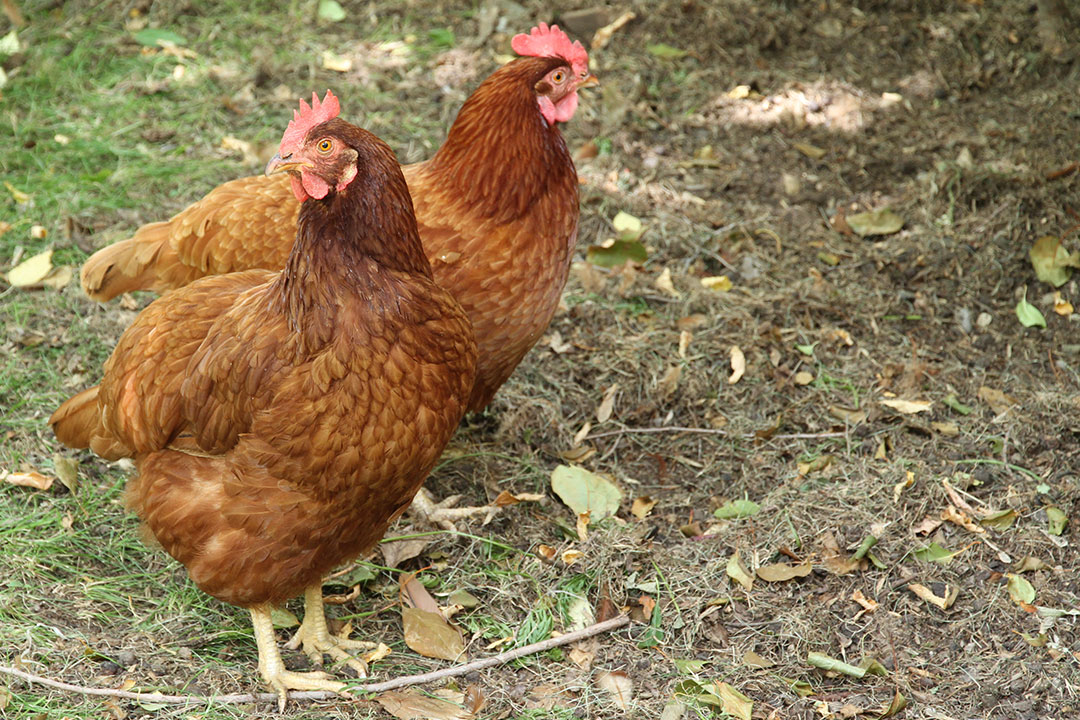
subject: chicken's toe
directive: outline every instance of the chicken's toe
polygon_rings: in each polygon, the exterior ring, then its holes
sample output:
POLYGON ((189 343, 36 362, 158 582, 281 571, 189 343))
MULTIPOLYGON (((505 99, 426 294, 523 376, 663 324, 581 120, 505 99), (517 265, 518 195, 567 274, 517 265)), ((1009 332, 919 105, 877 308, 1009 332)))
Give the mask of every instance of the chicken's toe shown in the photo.
POLYGON ((452 496, 436 503, 424 487, 415 496, 409 510, 419 522, 457 532, 455 521, 481 516, 483 517, 481 524, 486 525, 501 508, 495 505, 456 508, 452 506, 459 500, 461 496, 452 496))

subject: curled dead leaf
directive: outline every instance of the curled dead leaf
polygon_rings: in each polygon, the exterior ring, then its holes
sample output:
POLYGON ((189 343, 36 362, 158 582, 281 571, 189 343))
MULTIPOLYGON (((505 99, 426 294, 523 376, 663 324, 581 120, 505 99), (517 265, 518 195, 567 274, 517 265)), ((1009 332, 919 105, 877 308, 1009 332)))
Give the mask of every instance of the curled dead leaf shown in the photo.
POLYGON ((744 353, 739 346, 735 345, 730 348, 730 361, 732 369, 732 373, 728 380, 728 384, 736 384, 743 376, 746 369, 746 361, 744 353))

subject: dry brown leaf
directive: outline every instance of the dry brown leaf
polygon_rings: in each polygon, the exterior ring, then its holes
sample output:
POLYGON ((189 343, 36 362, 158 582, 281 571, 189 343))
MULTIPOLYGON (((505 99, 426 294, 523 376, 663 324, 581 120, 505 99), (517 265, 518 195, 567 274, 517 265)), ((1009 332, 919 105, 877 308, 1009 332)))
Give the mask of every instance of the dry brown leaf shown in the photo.
POLYGON ((450 625, 440 612, 432 612, 413 607, 402 607, 403 634, 407 646, 415 652, 425 657, 437 658, 452 661, 460 660, 464 652, 464 642, 460 630, 450 625))
POLYGON ((696 313, 680 318, 676 323, 678 330, 685 332, 703 327, 708 323, 708 317, 700 313, 696 313))
POLYGON ((986 533, 986 529, 980 526, 972 520, 972 518, 952 505, 947 505, 941 514, 942 519, 953 523, 969 531, 978 534, 986 533))
POLYGON ((670 268, 665 268, 657 278, 654 284, 656 288, 676 299, 681 299, 682 295, 675 287, 673 283, 670 268))
POLYGON ((917 525, 912 529, 915 534, 927 536, 937 530, 942 525, 943 520, 936 518, 934 518, 928 515, 917 525))
POLYGON ((807 577, 812 571, 812 564, 809 562, 804 562, 796 565, 781 563, 772 564, 760 567, 756 570, 756 574, 762 579, 768 582, 784 582, 799 577, 807 577))
POLYGON ((572 565, 579 560, 584 557, 584 553, 577 550, 570 549, 563 552, 561 556, 562 561, 567 565, 572 565))
POLYGON ((616 671, 614 672, 600 672, 596 678, 596 686, 600 689, 610 693, 613 701, 617 707, 624 711, 628 711, 633 695, 633 682, 624 672, 616 671))
POLYGON ((564 354, 572 350, 573 346, 571 343, 564 341, 560 332, 555 330, 551 335, 543 340, 550 348, 554 352, 557 354, 564 354))
POLYGON ((931 421, 931 428, 936 432, 946 437, 955 437, 959 435, 959 428, 957 424, 952 422, 945 422, 931 421))
POLYGON ((619 383, 614 383, 606 389, 601 402, 596 411, 596 416, 599 423, 605 422, 612 417, 616 393, 619 388, 619 383))
POLYGON ((742 658, 742 663, 749 667, 764 669, 774 666, 776 663, 761 656, 753 651, 747 651, 742 658))
POLYGON ((680 331, 679 345, 678 352, 680 358, 685 360, 686 358, 687 352, 693 339, 693 334, 686 329, 680 331))
POLYGON ((57 290, 61 290, 69 284, 73 278, 73 272, 70 266, 62 266, 52 270, 41 282, 42 286, 57 290))
POLYGON ((435 613, 439 613, 439 605, 424 586, 418 580, 415 573, 409 573, 399 576, 399 599, 404 605, 435 613))
POLYGON ((984 510, 978 511, 971 507, 967 502, 946 479, 942 479, 942 484, 951 503, 958 508, 966 512, 970 515, 976 516, 984 516, 991 513, 984 510))
POLYGON ((588 524, 589 526, 591 512, 587 511, 582 513, 578 514, 576 521, 576 530, 578 537, 581 542, 587 541, 588 537, 588 524))
POLYGON ((799 371, 792 377, 793 381, 796 385, 803 386, 808 385, 814 381, 814 375, 807 371, 799 371))
MULTIPOLYGON (((426 538, 413 538, 379 543, 379 548, 386 566, 393 568, 399 567, 403 563, 420 555, 429 543, 431 539, 426 538)), ((410 526, 402 529, 402 534, 409 535, 414 529, 410 526)))
POLYGON ((10 270, 7 275, 7 282, 14 287, 29 287, 39 285, 42 281, 52 270, 51 258, 53 253, 51 249, 35 255, 21 262, 10 270))
POLYGON ((589 670, 595 657, 596 652, 576 647, 572 647, 568 654, 571 661, 576 665, 583 670, 589 670))
POLYGON ((540 557, 545 560, 550 561, 554 560, 557 553, 556 548, 541 543, 537 548, 537 552, 540 557))
POLYGON ((916 583, 908 583, 907 588, 916 595, 925 601, 938 607, 943 610, 948 609, 954 602, 958 594, 958 586, 945 585, 945 597, 938 596, 926 586, 916 583))
POLYGON ((392 651, 390 647, 380 642, 377 647, 377 648, 365 654, 362 659, 366 664, 372 664, 381 660, 390 655, 392 651))
POLYGON ((895 398, 886 398, 879 401, 880 404, 895 410, 903 414, 912 414, 929 411, 933 405, 932 401, 912 401, 895 398))
POLYGON ((860 590, 857 589, 852 592, 851 599, 862 607, 867 613, 874 612, 879 607, 879 603, 865 596, 860 590))
POLYGON ((852 409, 835 405, 830 405, 829 410, 830 414, 847 424, 856 425, 866 420, 868 416, 867 410, 852 409))
POLYGON ((977 392, 977 397, 987 403, 996 415, 1001 415, 1009 411, 1012 406, 1019 404, 1017 399, 1001 391, 985 386, 981 386, 977 392))
POLYGON ((907 471, 905 480, 894 485, 893 492, 894 502, 898 502, 903 492, 914 484, 914 473, 911 471, 907 471))
POLYGON ((667 399, 674 393, 677 388, 682 372, 682 367, 678 365, 674 365, 669 368, 658 382, 657 387, 661 399, 667 399))
POLYGON ((375 699, 390 715, 401 720, 468 720, 473 717, 472 713, 456 704, 442 699, 432 697, 414 690, 404 690, 402 691, 390 691, 379 694, 375 699))
POLYGON ((733 284, 729 277, 722 275, 720 276, 714 276, 704 277, 700 279, 700 284, 706 289, 718 292, 727 292, 732 289, 733 284))
POLYGON ((743 352, 739 346, 735 345, 730 348, 730 362, 732 369, 732 373, 728 380, 728 384, 735 384, 742 378, 746 370, 746 360, 743 352))
POLYGON ((12 473, 5 475, 2 479, 6 482, 14 485, 33 488, 40 490, 49 490, 55 479, 36 472, 26 472, 12 473))
POLYGON ((631 508, 631 514, 638 519, 643 519, 648 515, 659 501, 648 496, 640 496, 633 500, 631 508))

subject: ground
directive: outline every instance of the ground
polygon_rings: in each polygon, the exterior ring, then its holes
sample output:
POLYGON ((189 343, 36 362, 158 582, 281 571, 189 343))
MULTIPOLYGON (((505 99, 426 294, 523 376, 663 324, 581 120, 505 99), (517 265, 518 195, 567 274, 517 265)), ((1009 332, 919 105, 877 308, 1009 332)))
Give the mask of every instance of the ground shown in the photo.
MULTIPOLYGON (((1037 279, 1027 251, 1043 235, 1080 248, 1079 63, 1044 47, 1035 3, 944 0, 793 2, 629 2, 637 15, 591 56, 600 81, 564 131, 583 182, 579 253, 559 316, 486 414, 465 422, 428 486, 484 503, 503 491, 541 493, 545 499, 506 508, 490 522, 432 534, 420 556, 386 569, 380 556, 351 570, 361 593, 330 613, 353 621, 356 636, 386 642, 394 652, 373 669, 381 679, 447 666, 409 651, 402 638, 396 576, 417 569, 439 601, 464 588, 480 602, 457 615, 471 658, 545 638, 605 599, 633 611, 636 623, 574 650, 555 651, 465 677, 488 699, 480 718, 720 716, 704 688, 723 681, 753 702, 753 718, 877 717, 900 694, 908 718, 1063 718, 1080 716, 1080 529, 1080 350, 1075 279, 1056 289, 1037 279), (551 492, 551 471, 570 462, 610 477, 623 493, 618 513, 577 534, 574 514, 551 492), (615 236, 611 221, 620 210, 642 220, 646 262, 613 270, 587 263, 587 249, 615 236), (898 233, 860 238, 853 215, 888 206, 904 221, 898 233), (860 678, 812 666, 813 652, 856 665, 867 657, 884 672, 860 678), (785 581, 730 579, 775 563, 808 564, 809 572, 785 581), (604 672, 625 673, 633 694, 626 709, 597 682, 604 672), (1015 308, 1023 297, 1044 315, 1046 328, 1023 326, 1015 308), (719 519, 713 511, 743 499, 749 516, 719 519), (746 363, 741 379, 732 376, 737 347, 746 363)), ((317 3, 136 2, 21 2, 20 48, 0 54, 7 81, 3 89, 0 269, 51 247, 54 265, 76 266, 93 250, 173 213, 229 178, 259 171, 299 95, 332 87, 346 114, 386 139, 406 162, 430 156, 467 93, 509 52, 509 34, 581 7, 571 3, 343 3, 344 21, 317 20, 317 3), (182 49, 151 50, 133 39, 145 27, 176 32, 182 49), (346 73, 324 67, 351 59, 346 73)), ((59 447, 45 424, 56 404, 100 377, 100 365, 147 295, 96 306, 71 282, 60 290, 1 288, 0 471, 61 475, 67 458, 79 460, 78 482, 42 490, 0 483, 0 664, 83 685, 206 695, 260 690, 247 614, 202 595, 173 561, 143 545, 120 500, 126 469, 59 447)), ((248 717, 253 708, 210 703, 193 710, 87 698, 0 676, 0 708, 10 717, 248 717)), ((367 698, 288 706, 292 718, 387 717, 367 698)), ((569 18, 587 42, 597 22, 569 18)))

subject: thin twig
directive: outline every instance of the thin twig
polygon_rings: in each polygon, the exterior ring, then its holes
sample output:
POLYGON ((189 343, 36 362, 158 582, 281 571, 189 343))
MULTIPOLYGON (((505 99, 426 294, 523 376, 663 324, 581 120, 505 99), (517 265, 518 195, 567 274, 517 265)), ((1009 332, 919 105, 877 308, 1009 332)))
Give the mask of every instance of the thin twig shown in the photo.
MULTIPOLYGON (((623 615, 556 637, 460 665, 426 673, 401 677, 381 682, 347 686, 349 692, 380 692, 459 676, 490 667, 507 663, 522 657, 542 652, 622 627, 630 622, 628 616, 623 615)), ((28 682, 86 695, 116 697, 147 703, 197 705, 214 704, 275 703, 279 700, 277 693, 234 694, 213 696, 181 695, 168 695, 157 693, 144 693, 104 688, 91 688, 42 677, 8 666, 0 665, 0 673, 18 677, 28 682)), ((301 691, 288 693, 289 700, 324 700, 340 698, 336 693, 324 691, 301 691)))
MULTIPOLYGON (((629 434, 647 434, 677 432, 716 435, 750 440, 758 438, 756 434, 733 435, 725 430, 715 429, 678 426, 667 426, 655 428, 627 428, 588 435, 586 439, 594 439, 629 434)), ((815 439, 820 438, 843 437, 849 433, 838 431, 833 432, 780 434, 762 439, 769 440, 792 439, 815 439)))

